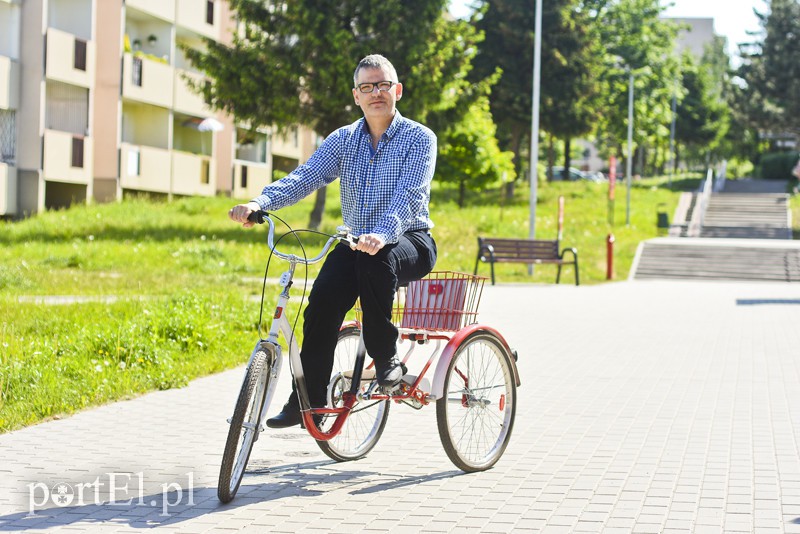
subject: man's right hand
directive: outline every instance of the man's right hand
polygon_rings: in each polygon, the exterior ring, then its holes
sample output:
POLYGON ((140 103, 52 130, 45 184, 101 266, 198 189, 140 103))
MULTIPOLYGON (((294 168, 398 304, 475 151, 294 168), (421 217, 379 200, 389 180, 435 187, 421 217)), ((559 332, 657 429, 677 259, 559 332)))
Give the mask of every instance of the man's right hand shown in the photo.
POLYGON ((249 228, 257 224, 247 220, 250 214, 261 209, 257 203, 253 202, 248 202, 250 203, 237 205, 230 209, 228 214, 230 219, 236 222, 241 223, 244 228, 249 228))

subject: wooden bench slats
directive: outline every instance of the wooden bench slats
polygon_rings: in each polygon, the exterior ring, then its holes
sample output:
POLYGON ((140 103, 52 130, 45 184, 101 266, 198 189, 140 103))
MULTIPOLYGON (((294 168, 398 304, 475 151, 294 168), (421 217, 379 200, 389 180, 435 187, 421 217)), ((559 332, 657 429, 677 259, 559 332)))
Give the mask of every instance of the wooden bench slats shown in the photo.
POLYGON ((475 266, 475 275, 480 262, 490 262, 492 283, 495 284, 494 263, 507 262, 534 264, 552 263, 559 265, 555 283, 559 283, 562 265, 575 265, 575 284, 579 285, 578 261, 577 250, 573 248, 565 248, 559 252, 559 240, 496 238, 478 237, 478 255, 475 266), (563 258, 565 252, 572 252, 572 260, 563 258))

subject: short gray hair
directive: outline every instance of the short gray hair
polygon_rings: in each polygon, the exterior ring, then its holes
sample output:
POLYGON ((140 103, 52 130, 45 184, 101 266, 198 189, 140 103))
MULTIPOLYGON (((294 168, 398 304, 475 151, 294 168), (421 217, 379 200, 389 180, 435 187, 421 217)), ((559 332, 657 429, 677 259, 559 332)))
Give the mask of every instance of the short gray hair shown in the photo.
POLYGON ((380 54, 371 54, 360 60, 354 72, 354 86, 357 84, 358 74, 361 69, 383 69, 387 70, 393 82, 398 83, 399 81, 395 68, 389 60, 380 54))

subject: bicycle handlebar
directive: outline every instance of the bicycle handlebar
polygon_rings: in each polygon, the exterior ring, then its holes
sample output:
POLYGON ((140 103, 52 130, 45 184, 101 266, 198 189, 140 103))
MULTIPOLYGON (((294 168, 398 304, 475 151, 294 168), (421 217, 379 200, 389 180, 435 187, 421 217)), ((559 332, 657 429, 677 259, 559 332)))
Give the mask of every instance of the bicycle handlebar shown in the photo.
POLYGON ((248 217, 248 221, 258 224, 268 223, 268 246, 276 256, 287 261, 310 265, 318 262, 324 258, 335 241, 339 241, 350 246, 355 246, 358 242, 358 238, 350 233, 350 228, 346 226, 337 226, 337 233, 329 238, 318 255, 312 258, 305 258, 292 254, 288 254, 280 252, 275 248, 274 241, 275 225, 268 212, 261 210, 251 212, 248 217))

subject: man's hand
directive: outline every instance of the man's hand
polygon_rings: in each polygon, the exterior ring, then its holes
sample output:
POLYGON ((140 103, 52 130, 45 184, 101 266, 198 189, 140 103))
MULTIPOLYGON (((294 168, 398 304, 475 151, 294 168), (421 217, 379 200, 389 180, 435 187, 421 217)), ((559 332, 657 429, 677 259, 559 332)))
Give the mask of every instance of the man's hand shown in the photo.
POLYGON ((383 237, 377 234, 364 234, 359 236, 358 243, 353 249, 364 252, 370 255, 374 255, 386 245, 383 237))
POLYGON ((250 214, 261 209, 257 203, 249 202, 250 203, 237 205, 230 209, 228 214, 230 219, 236 222, 242 223, 242 227, 249 228, 257 224, 247 220, 250 214))

